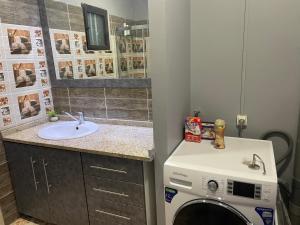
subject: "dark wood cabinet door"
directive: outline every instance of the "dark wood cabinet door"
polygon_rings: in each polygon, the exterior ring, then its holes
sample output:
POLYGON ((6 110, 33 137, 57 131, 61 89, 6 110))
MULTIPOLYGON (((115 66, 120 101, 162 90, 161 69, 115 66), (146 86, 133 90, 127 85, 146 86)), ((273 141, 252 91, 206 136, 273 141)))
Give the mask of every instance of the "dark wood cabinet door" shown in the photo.
POLYGON ((49 209, 47 200, 47 196, 44 178, 41 173, 41 163, 39 159, 40 154, 34 146, 5 142, 4 144, 13 185, 16 197, 17 206, 20 213, 36 218, 46 221, 50 220, 49 219, 49 209))
POLYGON ((81 158, 80 153, 76 152, 42 148, 45 150, 46 154, 42 161, 43 171, 45 175, 48 191, 48 200, 51 218, 50 222, 59 225, 87 225, 89 224, 87 208, 86 202, 84 182, 82 168, 81 158))

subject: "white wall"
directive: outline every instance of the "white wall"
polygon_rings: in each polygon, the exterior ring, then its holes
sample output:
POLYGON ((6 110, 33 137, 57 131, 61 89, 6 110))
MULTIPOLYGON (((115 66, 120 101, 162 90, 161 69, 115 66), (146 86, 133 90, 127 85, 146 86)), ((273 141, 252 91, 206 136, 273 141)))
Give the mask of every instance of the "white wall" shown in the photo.
POLYGON ((156 189, 157 211, 157 225, 164 225, 164 198, 163 175, 163 165, 166 159, 183 138, 183 132, 184 118, 189 114, 190 108, 190 13, 190 0, 150 0, 149 5, 150 39, 150 61, 151 63, 150 72, 152 80, 153 106, 154 137, 155 147, 155 175, 156 189))
POLYGON ((84 3, 96 6, 107 10, 109 14, 119 16, 128 19, 147 19, 148 13, 146 14, 144 13, 148 11, 147 6, 147 0, 58 0, 56 1, 64 2, 68 4, 80 6, 82 2, 83 3, 84 3), (143 15, 147 16, 144 18, 142 18, 142 14, 143 15))
POLYGON ((242 0, 191 0, 191 94, 191 100, 192 110, 196 109, 200 109, 206 120, 214 121, 218 117, 226 119, 227 125, 227 134, 231 135, 235 135, 235 118, 240 108, 240 100, 241 66, 242 62, 241 58, 242 54, 242 29, 243 25, 242 21, 244 4, 242 0))
POLYGON ((134 19, 137 20, 148 20, 148 0, 132 0, 132 2, 134 13, 134 19))
MULTIPOLYGON (((300 30, 299 26, 300 16, 300 1, 294 0, 267 0, 263 1, 257 0, 247 0, 247 31, 246 46, 247 54, 246 61, 245 102, 241 105, 240 99, 241 89, 241 68, 243 20, 245 1, 237 0, 191 0, 191 33, 191 43, 192 47, 191 54, 191 89, 192 109, 200 108, 210 121, 220 117, 224 118, 228 124, 227 135, 236 136, 235 119, 242 106, 249 119, 248 129, 244 132, 244 137, 258 138, 264 133, 270 130, 282 130, 289 133, 296 139, 300 91, 300 30)), ((292 164, 284 177, 290 179, 292 168, 292 164)))

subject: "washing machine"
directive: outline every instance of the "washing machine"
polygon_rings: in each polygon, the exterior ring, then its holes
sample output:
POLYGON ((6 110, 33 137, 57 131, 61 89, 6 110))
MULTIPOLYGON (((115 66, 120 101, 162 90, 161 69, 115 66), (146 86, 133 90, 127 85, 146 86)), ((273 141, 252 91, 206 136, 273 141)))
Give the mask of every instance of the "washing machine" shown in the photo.
POLYGON ((204 140, 200 143, 194 143, 183 141, 165 163, 164 168, 165 206, 166 221, 166 225, 274 225, 276 221, 277 177, 272 142, 260 140, 226 137, 225 142, 226 148, 222 150, 218 150, 214 148, 211 141, 204 140))

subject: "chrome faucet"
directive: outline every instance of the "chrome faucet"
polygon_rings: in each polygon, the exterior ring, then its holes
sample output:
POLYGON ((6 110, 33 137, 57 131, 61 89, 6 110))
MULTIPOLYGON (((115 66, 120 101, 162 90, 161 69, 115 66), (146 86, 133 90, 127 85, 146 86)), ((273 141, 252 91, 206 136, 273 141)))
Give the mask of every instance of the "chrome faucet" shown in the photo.
POLYGON ((85 122, 84 117, 84 116, 83 112, 78 112, 79 116, 79 119, 78 119, 69 113, 67 112, 62 112, 74 120, 78 122, 78 125, 80 125, 84 123, 85 122))
POLYGON ((253 159, 251 163, 249 164, 249 168, 252 169, 259 170, 260 168, 259 163, 258 165, 257 160, 258 158, 260 162, 261 162, 263 166, 263 174, 266 175, 266 169, 265 164, 261 157, 259 155, 255 154, 253 154, 253 159))
POLYGON ((79 116, 79 125, 83 124, 85 121, 84 117, 84 113, 82 112, 78 112, 79 116))

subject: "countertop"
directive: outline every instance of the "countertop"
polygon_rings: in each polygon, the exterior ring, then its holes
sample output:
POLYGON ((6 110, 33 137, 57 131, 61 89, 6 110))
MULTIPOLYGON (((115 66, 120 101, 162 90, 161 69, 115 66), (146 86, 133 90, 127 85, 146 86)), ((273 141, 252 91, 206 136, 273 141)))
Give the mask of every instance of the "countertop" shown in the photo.
POLYGON ((99 124, 99 129, 95 133, 85 137, 75 139, 54 141, 52 140, 45 140, 38 137, 38 132, 40 128, 55 124, 53 123, 46 122, 41 124, 33 125, 30 127, 15 128, 14 130, 6 131, 2 131, 2 140, 5 141, 34 145, 80 152, 112 156, 144 161, 151 161, 153 158, 153 129, 148 127, 141 127, 121 125, 99 124))

